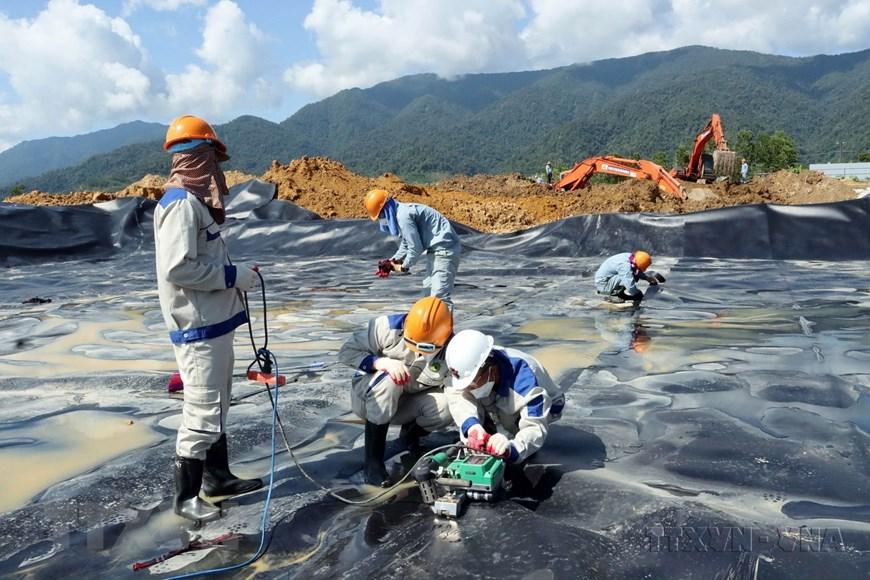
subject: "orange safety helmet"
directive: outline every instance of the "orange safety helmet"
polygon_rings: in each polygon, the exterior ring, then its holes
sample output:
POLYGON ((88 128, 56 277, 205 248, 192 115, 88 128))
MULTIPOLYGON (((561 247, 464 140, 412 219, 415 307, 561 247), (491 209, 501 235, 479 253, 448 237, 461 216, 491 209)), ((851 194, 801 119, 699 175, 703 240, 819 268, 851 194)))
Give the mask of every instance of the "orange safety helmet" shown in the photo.
POLYGON ((431 354, 444 347, 453 332, 453 316, 446 303, 437 297, 431 296, 418 300, 411 308, 405 320, 404 329, 404 339, 407 346, 412 350, 421 354, 431 354))
POLYGON ((221 142, 211 125, 202 118, 191 115, 183 115, 173 120, 167 130, 165 141, 163 147, 166 151, 173 145, 179 142, 195 139, 207 139, 213 142, 220 153, 227 155, 227 149, 225 144, 221 142))
POLYGON ((643 251, 635 251, 633 255, 633 263, 641 272, 645 272, 649 267, 652 263, 652 258, 647 252, 643 251))
POLYGON ((372 221, 377 221, 383 208, 390 196, 386 190, 380 189, 373 189, 368 192, 365 197, 364 202, 365 207, 372 221))

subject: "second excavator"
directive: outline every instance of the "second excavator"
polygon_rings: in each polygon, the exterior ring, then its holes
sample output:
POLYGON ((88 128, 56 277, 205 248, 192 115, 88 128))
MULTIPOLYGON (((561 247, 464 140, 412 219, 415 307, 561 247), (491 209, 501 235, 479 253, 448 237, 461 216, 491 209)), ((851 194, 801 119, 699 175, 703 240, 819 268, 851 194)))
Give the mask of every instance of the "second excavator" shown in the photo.
POLYGON ((736 152, 729 150, 720 116, 716 113, 713 113, 710 120, 702 130, 696 135, 687 166, 683 168, 678 168, 671 171, 672 176, 686 181, 701 182, 711 181, 720 176, 734 177, 736 152), (710 139, 714 139, 715 149, 712 154, 705 152, 706 146, 710 139))

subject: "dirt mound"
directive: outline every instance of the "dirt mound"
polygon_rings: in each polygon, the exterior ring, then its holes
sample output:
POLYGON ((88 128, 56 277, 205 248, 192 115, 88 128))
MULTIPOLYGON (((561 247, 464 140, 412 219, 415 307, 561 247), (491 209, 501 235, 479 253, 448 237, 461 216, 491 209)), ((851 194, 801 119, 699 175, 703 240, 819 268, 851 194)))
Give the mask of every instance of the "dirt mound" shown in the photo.
POLYGON ((518 173, 500 175, 492 175, 480 174, 472 176, 455 176, 435 182, 434 187, 439 189, 464 191, 475 195, 488 196, 496 195, 507 196, 526 196, 539 195, 549 190, 545 185, 536 183, 533 179, 528 178, 518 173))
MULTIPOLYGON (((159 200, 163 194, 163 186, 167 180, 167 176, 153 174, 149 174, 118 192, 113 197, 121 197, 138 196, 150 199, 159 200)), ((225 176, 228 188, 257 177, 238 171, 233 170, 225 172, 225 176)))
POLYGON ((140 196, 150 199, 159 200, 163 194, 163 186, 166 182, 166 176, 157 175, 153 174, 149 174, 120 191, 116 193, 116 197, 140 196))
POLYGON ((429 194, 426 188, 405 183, 393 174, 387 173, 377 178, 370 178, 352 172, 339 162, 323 157, 306 157, 293 160, 286 165, 273 161, 271 168, 262 176, 263 180, 277 184, 277 198, 293 202, 326 218, 361 218, 366 216, 362 201, 366 192, 374 188, 384 189, 401 201, 429 203, 429 194))
MULTIPOLYGON (((114 200, 119 197, 125 197, 138 196, 159 201, 162 195, 167 176, 149 174, 118 192, 74 192, 67 194, 54 194, 42 192, 35 190, 25 194, 7 197, 3 201, 10 203, 53 206, 70 205, 82 205, 114 200)), ((232 170, 225 172, 228 187, 256 178, 255 176, 232 170)))
POLYGON ((812 171, 807 171, 797 174, 787 171, 782 171, 776 173, 756 178, 748 184, 731 186, 731 191, 736 192, 734 205, 748 203, 804 204, 819 203, 826 203, 855 198, 855 192, 847 183, 840 180, 828 178, 823 173, 812 171))
POLYGON ((679 203, 665 206, 654 201, 641 203, 637 200, 662 200, 654 184, 638 182, 601 187, 601 194, 592 195, 589 189, 579 192, 555 192, 518 174, 496 175, 457 176, 426 187, 404 183, 397 176, 388 173, 376 178, 370 178, 356 174, 337 161, 320 157, 303 157, 285 165, 275 162, 263 178, 278 185, 278 198, 288 200, 328 218, 361 218, 366 216, 362 201, 366 192, 373 188, 385 189, 402 202, 423 203, 436 209, 453 220, 486 232, 509 232, 564 218, 577 213, 597 213, 619 211, 678 211, 679 203))
MULTIPOLYGON (((708 185, 684 183, 688 198, 681 200, 661 191, 650 181, 628 179, 619 183, 593 183, 585 189, 572 192, 556 192, 519 174, 456 176, 425 186, 404 183, 398 176, 389 173, 373 178, 354 173, 338 161, 322 157, 303 157, 284 164, 275 161, 261 179, 277 184, 277 198, 293 202, 326 218, 361 218, 366 216, 362 201, 366 192, 373 188, 385 189, 400 201, 423 203, 433 207, 451 219, 485 232, 503 232, 514 231, 580 214, 645 212, 652 213, 683 213, 737 205, 766 203, 779 204, 823 203, 855 198, 856 194, 849 183, 829 178, 817 172, 796 173, 785 171, 755 178, 748 184, 717 183, 708 185)), ((49 194, 38 192, 7 198, 8 202, 48 205, 88 204, 133 195, 159 199, 165 178, 157 175, 148 175, 116 194, 87 192, 67 194, 49 194)), ((254 177, 237 171, 230 171, 225 174, 230 186, 254 177)))
POLYGON ((111 200, 115 198, 115 194, 103 192, 76 192, 68 194, 51 194, 35 190, 28 193, 15 196, 10 196, 4 199, 4 202, 28 205, 60 206, 67 205, 83 205, 96 203, 111 200))

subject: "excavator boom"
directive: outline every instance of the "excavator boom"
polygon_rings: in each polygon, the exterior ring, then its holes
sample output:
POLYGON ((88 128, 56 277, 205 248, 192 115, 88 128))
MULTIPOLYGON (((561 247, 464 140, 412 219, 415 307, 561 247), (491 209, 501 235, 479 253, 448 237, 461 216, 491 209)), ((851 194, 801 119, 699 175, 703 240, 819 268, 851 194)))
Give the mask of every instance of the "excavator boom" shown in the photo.
POLYGON ((571 191, 584 188, 592 176, 597 173, 602 173, 636 179, 648 179, 654 181, 660 189, 680 199, 684 199, 686 195, 684 190, 680 183, 663 168, 652 161, 628 159, 611 156, 596 156, 581 161, 565 174, 555 186, 556 190, 564 190, 571 191))

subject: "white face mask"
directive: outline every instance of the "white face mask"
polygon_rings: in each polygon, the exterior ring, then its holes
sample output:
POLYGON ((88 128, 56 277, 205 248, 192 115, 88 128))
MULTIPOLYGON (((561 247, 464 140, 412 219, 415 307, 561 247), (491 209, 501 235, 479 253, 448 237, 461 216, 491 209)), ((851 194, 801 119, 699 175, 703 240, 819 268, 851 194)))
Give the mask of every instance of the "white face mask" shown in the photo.
POLYGON ((471 391, 472 395, 477 399, 482 399, 487 397, 491 392, 494 386, 494 381, 490 380, 479 387, 471 391))

